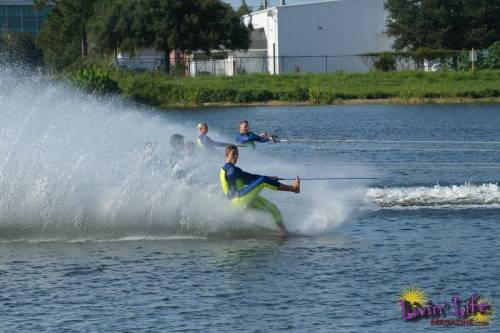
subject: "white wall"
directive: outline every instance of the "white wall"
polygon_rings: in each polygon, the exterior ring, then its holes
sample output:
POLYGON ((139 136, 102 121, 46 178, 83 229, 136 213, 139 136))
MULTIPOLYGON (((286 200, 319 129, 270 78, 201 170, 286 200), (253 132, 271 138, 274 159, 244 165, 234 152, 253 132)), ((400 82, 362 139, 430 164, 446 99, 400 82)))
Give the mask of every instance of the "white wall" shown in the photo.
POLYGON ((371 68, 367 57, 361 57, 357 55, 373 52, 390 51, 393 40, 384 34, 387 14, 384 8, 384 0, 339 0, 295 5, 279 6, 256 12, 244 17, 244 23, 253 25, 254 29, 264 29, 267 39, 268 68, 270 73, 285 73, 297 71, 303 72, 366 71, 371 68), (273 44, 275 44, 276 53, 273 53, 273 44))
POLYGON ((390 50, 391 40, 383 34, 387 14, 384 9, 384 0, 343 0, 324 2, 313 4, 278 7, 280 55, 350 55, 371 52, 390 50))
POLYGON ((279 47, 278 42, 278 34, 277 9, 275 7, 252 13, 249 15, 243 17, 243 21, 247 26, 251 23, 254 29, 263 29, 267 39, 267 56, 269 57, 267 61, 267 67, 270 73, 273 73, 275 70, 275 63, 276 65, 276 71, 278 71, 278 66, 277 62, 278 60, 274 58, 273 50, 276 49, 276 56, 278 55, 278 51, 279 47))
POLYGON ((365 71, 369 69, 366 62, 366 58, 357 57, 356 55, 372 52, 390 51, 393 41, 384 34, 387 13, 384 9, 384 0, 339 0, 308 4, 278 7, 279 44, 280 69, 283 73, 293 71, 298 66, 301 71, 309 71, 318 72, 343 70, 348 71, 365 71), (288 56, 337 56, 326 58, 285 58, 288 56))

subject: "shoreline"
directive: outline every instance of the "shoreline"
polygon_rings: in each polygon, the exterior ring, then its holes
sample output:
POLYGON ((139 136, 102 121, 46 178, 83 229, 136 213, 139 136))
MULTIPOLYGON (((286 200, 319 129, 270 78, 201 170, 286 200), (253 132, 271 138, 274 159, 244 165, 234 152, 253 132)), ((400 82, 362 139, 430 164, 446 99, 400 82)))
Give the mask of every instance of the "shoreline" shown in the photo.
POLYGON ((231 77, 194 77, 178 78, 155 73, 136 73, 120 71, 109 71, 109 77, 117 82, 121 95, 136 102, 164 109, 171 108, 280 106, 341 105, 394 104, 408 105, 413 104, 482 104, 487 103, 500 104, 500 70, 486 70, 474 72, 384 72, 309 74, 274 76, 253 74, 231 77))
MULTIPOLYGON (((492 98, 415 98, 407 99, 399 98, 377 99, 338 99, 329 104, 313 103, 309 101, 291 101, 273 100, 261 102, 236 103, 230 102, 211 102, 196 104, 179 103, 156 106, 158 108, 164 110, 172 108, 195 108, 230 107, 234 107, 285 106, 317 106, 340 105, 394 105, 398 104, 403 105, 438 105, 451 104, 455 105, 460 104, 500 104, 500 97, 496 97, 492 98)), ((138 102, 141 104, 148 105, 143 103, 138 102)))

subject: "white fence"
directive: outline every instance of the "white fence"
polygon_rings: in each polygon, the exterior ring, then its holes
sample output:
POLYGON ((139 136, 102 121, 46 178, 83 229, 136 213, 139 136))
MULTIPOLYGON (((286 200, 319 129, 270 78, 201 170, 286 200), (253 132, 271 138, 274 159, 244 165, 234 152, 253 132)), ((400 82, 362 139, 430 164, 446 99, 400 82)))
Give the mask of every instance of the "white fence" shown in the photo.
POLYGON ((235 73, 235 65, 233 57, 229 57, 226 59, 219 59, 197 60, 189 60, 187 65, 190 76, 195 77, 201 75, 214 75, 233 76, 235 73))

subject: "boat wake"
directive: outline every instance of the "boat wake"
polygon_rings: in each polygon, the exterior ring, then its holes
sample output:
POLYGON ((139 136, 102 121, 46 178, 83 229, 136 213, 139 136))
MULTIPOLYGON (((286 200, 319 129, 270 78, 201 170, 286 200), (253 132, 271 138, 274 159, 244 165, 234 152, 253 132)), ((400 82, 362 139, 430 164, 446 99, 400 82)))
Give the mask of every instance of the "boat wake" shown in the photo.
POLYGON ((387 209, 418 209, 422 208, 433 209, 455 209, 500 208, 500 190, 498 185, 490 183, 475 185, 467 184, 443 186, 439 185, 431 186, 380 188, 370 188, 367 192, 367 198, 381 207, 387 209))

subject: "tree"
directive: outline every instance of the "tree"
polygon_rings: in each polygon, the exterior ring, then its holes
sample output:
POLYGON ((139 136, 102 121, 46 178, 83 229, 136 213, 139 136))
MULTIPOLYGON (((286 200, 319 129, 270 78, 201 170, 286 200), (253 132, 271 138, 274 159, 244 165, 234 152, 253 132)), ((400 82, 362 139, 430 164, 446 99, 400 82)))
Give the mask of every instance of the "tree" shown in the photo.
POLYGON ((250 42, 250 30, 241 22, 240 18, 229 4, 226 4, 221 1, 199 0, 193 2, 196 4, 198 16, 197 20, 200 24, 193 25, 193 30, 198 36, 189 43, 184 44, 183 51, 202 50, 209 54, 210 50, 233 49, 248 49, 250 42), (207 20, 203 19, 205 15, 213 19, 207 20))
POLYGON ((248 49, 250 41, 250 30, 241 23, 240 19, 231 6, 219 0, 124 0, 113 6, 107 14, 103 14, 96 26, 95 34, 97 43, 102 49, 111 50, 116 48, 133 54, 142 48, 155 48, 164 52, 166 63, 165 69, 169 72, 169 56, 171 49, 186 52, 201 50, 208 53, 212 50, 225 48, 234 49, 248 49), (109 37, 101 37, 109 33, 109 37))
POLYGON ((465 38, 468 42, 466 46, 469 49, 473 47, 478 48, 487 48, 495 42, 500 40, 500 0, 469 0, 464 2, 464 10, 467 14, 467 27, 465 30, 465 38), (476 46, 476 40, 480 44, 476 46))
POLYGON ((396 70, 396 60, 392 54, 388 53, 383 53, 374 61, 374 65, 373 63, 375 69, 381 71, 392 71, 396 70))
POLYGON ((394 49, 399 50, 405 49, 416 50, 420 48, 460 50, 466 48, 486 48, 493 42, 500 39, 500 2, 496 0, 387 0, 385 6, 389 13, 387 24, 387 31, 389 35, 395 38, 394 49))
POLYGON ((249 45, 249 31, 242 23, 230 5, 217 0, 194 0, 190 1, 178 0, 158 0, 149 2, 157 6, 153 8, 155 15, 153 26, 154 31, 153 46, 158 49, 165 51, 167 71, 169 66, 168 56, 171 50, 179 50, 185 52, 190 52, 196 50, 201 50, 207 53, 214 49, 220 49, 224 47, 231 49, 247 49, 249 45))
POLYGON ((482 61, 481 65, 483 68, 492 69, 500 69, 500 41, 498 41, 494 43, 488 48, 488 52, 487 55, 483 61, 482 61))
MULTIPOLYGON (((94 14, 94 5, 99 0, 60 0, 53 2, 55 6, 53 10, 49 13, 45 20, 37 40, 38 45, 43 49, 46 62, 57 68, 62 68, 74 62, 81 57, 85 57, 89 54, 88 25, 94 14)), ((38 9, 48 1, 40 0, 36 2, 38 9)))
POLYGON ((42 63, 42 59, 43 55, 42 50, 37 47, 35 43, 34 38, 30 33, 9 33, 7 34, 0 35, 0 58, 1 58, 9 63, 16 63, 31 66, 40 66, 42 63))
POLYGON ((237 9, 236 13, 238 16, 242 16, 250 14, 252 11, 252 10, 247 4, 245 0, 242 0, 240 7, 237 9))
MULTIPOLYGON (((127 44, 127 40, 133 37, 134 34, 131 28, 132 26, 132 15, 126 15, 127 9, 123 2, 118 0, 112 0, 105 2, 101 2, 96 5, 96 14, 89 25, 90 29, 90 36, 92 40, 95 51, 99 54, 113 53, 116 58, 120 46, 127 44)), ((127 47, 132 49, 134 47, 127 47)))

